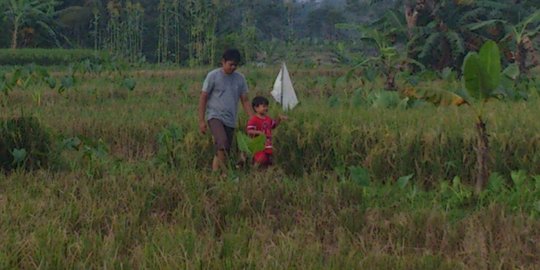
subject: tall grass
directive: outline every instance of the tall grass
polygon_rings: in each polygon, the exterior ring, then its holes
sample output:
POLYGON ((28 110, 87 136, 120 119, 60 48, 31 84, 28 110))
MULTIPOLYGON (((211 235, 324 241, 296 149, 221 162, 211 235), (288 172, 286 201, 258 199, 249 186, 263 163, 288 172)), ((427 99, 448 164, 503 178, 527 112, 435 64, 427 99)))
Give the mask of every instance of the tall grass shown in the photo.
POLYGON ((0 237, 4 240, 0 252, 2 268, 74 268, 78 267, 149 268, 331 268, 335 269, 372 267, 448 269, 473 268, 533 268, 538 262, 540 223, 522 212, 508 209, 495 200, 478 210, 464 205, 447 209, 433 201, 446 202, 438 192, 427 192, 380 185, 362 188, 349 181, 338 182, 330 175, 314 174, 292 179, 281 171, 241 174, 238 182, 218 180, 204 172, 163 170, 141 165, 126 165, 121 172, 117 171, 101 179, 90 178, 78 172, 55 173, 44 171, 29 173, 16 173, 1 179, 0 237))

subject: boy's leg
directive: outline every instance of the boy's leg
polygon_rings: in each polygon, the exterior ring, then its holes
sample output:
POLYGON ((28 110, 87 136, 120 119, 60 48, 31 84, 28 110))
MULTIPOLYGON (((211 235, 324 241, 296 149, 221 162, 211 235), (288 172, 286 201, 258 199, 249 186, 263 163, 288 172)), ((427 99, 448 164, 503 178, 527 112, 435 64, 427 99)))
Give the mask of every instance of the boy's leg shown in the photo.
POLYGON ((226 127, 221 121, 217 119, 209 119, 208 123, 210 130, 214 139, 216 153, 213 160, 212 164, 212 168, 215 172, 220 169, 224 171, 227 169, 226 163, 226 158, 229 152, 230 147, 232 140, 232 135, 234 132, 234 128, 226 127))
POLYGON ((268 155, 263 151, 261 151, 254 154, 253 159, 254 166, 258 168, 261 167, 265 167, 269 165, 270 165, 269 162, 270 161, 268 155))

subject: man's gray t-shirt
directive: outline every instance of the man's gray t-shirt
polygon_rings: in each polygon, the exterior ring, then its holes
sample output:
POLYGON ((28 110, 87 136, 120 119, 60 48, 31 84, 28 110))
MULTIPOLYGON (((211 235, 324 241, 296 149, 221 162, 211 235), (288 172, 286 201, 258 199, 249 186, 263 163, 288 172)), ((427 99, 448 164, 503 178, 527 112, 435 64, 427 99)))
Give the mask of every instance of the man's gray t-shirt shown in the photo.
POLYGON ((246 81, 242 74, 235 72, 231 74, 226 74, 221 67, 208 73, 203 85, 202 91, 208 93, 208 99, 206 111, 206 120, 214 118, 221 120, 224 125, 235 128, 236 126, 238 103, 241 95, 247 93, 248 89, 246 81))

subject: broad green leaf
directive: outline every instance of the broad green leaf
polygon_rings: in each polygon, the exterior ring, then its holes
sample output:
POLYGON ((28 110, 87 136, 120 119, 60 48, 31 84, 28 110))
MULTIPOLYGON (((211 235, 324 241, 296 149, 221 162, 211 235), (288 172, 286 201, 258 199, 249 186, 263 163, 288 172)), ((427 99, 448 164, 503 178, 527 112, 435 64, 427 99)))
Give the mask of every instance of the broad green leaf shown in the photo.
POLYGON ((256 153, 261 151, 265 149, 266 136, 264 135, 258 135, 257 137, 251 138, 248 144, 249 148, 252 152, 252 153, 256 153))
POLYGON ((521 170, 517 171, 512 171, 511 174, 511 178, 515 186, 518 188, 522 187, 525 182, 526 182, 527 178, 527 174, 524 170, 521 170))
POLYGON ((461 180, 459 176, 455 176, 452 180, 452 188, 455 189, 459 189, 461 186, 461 180))
POLYGON ((23 148, 21 149, 13 149, 13 151, 11 152, 14 159, 13 162, 13 164, 22 164, 25 160, 27 156, 27 151, 23 148))
POLYGON ((489 180, 487 184, 487 190, 492 191, 490 192, 498 193, 502 192, 505 188, 505 181, 503 176, 498 173, 495 172, 490 175, 489 180))
POLYGON ((463 71, 464 75, 463 75, 465 87, 470 96, 474 98, 480 100, 488 97, 482 92, 483 88, 482 77, 485 77, 482 70, 480 58, 478 54, 474 52, 470 52, 466 57, 463 64, 463 71))
POLYGON ((519 68, 517 64, 510 64, 504 69, 503 74, 507 77, 513 80, 515 80, 519 77, 520 73, 519 68))
POLYGON ((44 80, 51 89, 54 89, 56 86, 56 80, 52 77, 48 76, 50 77, 45 77, 44 80))
POLYGON ((240 150, 249 154, 249 155, 253 155, 253 154, 263 150, 265 149, 266 136, 262 135, 257 136, 253 138, 247 137, 249 136, 242 132, 237 132, 237 143, 240 150))
POLYGON ((74 80, 72 76, 64 76, 61 81, 61 86, 65 89, 67 89, 71 88, 74 84, 74 80))
POLYGON ((535 181, 535 187, 537 191, 540 191, 540 175, 537 175, 533 176, 533 177, 535 181))
POLYGON ((479 55, 482 67, 485 71, 486 79, 482 80, 485 84, 485 93, 490 94, 493 90, 499 86, 501 74, 501 60, 498 45, 493 41, 488 41, 481 47, 479 55))
POLYGON ((361 186, 366 187, 370 185, 370 177, 368 171, 364 168, 356 166, 350 166, 349 169, 351 177, 352 180, 357 184, 361 186))
POLYGON ((125 78, 122 83, 122 87, 123 86, 129 90, 129 91, 133 91, 135 89, 136 85, 136 80, 132 78, 125 78))
POLYGON ((63 140, 63 145, 64 149, 77 150, 81 147, 83 143, 82 142, 78 137, 71 137, 63 140))
POLYGON ((484 44, 480 50, 480 53, 470 52, 466 57, 463 65, 464 81, 465 87, 470 96, 480 100, 484 100, 490 97, 499 85, 501 80, 501 63, 499 49, 496 43, 492 41, 489 41, 484 44))
POLYGON ((17 68, 14 72, 9 83, 7 84, 10 85, 12 87, 17 86, 19 82, 23 76, 22 77, 22 72, 20 68, 17 68))
POLYGON ((398 177, 397 184, 402 189, 406 187, 414 175, 415 174, 411 174, 409 175, 400 177, 399 179, 398 177))
POLYGON ((240 150, 240 151, 253 155, 253 154, 249 148, 248 144, 249 138, 249 137, 242 132, 237 132, 237 137, 236 135, 238 147, 240 150))

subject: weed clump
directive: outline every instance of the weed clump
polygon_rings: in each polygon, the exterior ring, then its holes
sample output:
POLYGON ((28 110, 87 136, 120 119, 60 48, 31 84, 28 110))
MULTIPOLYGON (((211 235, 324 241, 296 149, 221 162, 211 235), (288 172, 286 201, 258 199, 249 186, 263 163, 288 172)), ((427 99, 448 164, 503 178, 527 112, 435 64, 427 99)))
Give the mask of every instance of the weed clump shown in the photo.
POLYGON ((51 136, 43 127, 35 117, 18 117, 0 121, 0 166, 2 170, 8 172, 18 168, 22 168, 27 171, 49 166, 50 161, 51 145, 51 136))

